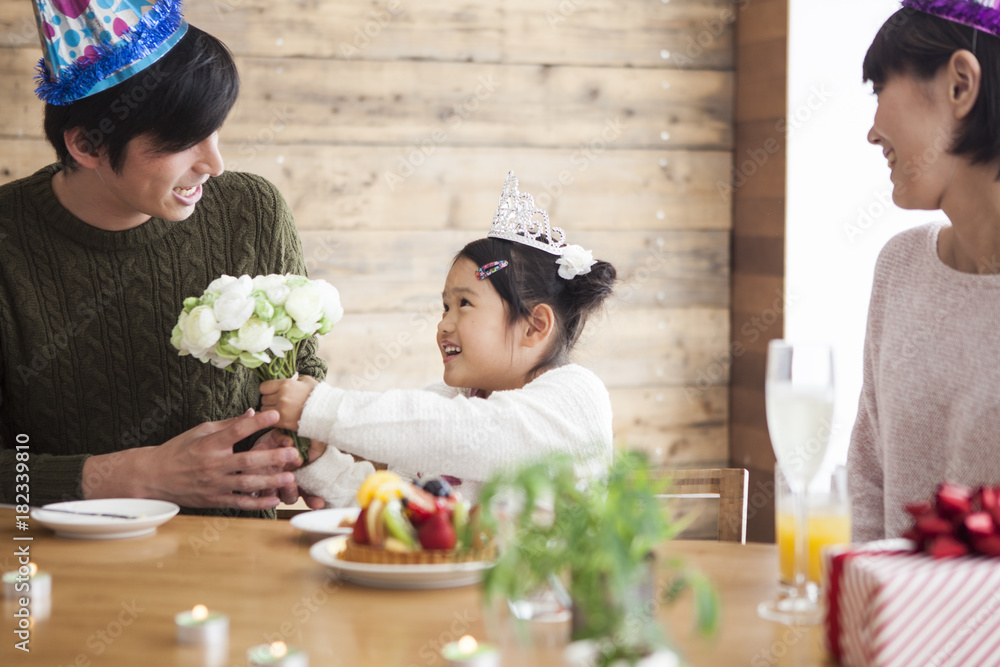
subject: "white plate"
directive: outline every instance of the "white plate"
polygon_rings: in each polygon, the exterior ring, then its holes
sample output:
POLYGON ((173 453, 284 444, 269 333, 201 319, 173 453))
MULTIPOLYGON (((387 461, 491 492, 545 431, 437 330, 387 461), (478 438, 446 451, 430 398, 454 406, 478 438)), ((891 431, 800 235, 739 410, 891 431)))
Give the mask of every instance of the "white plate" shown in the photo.
POLYGON ((353 525, 344 527, 339 524, 346 518, 353 523, 357 518, 360 512, 360 507, 350 507, 348 508, 335 508, 303 512, 292 517, 291 522, 292 526, 306 532, 324 535, 350 535, 353 530, 353 525))
POLYGON ((492 562, 482 561, 448 564, 402 565, 357 563, 343 560, 338 557, 348 537, 339 536, 327 538, 316 543, 310 548, 310 555, 314 560, 331 568, 344 580, 364 586, 389 589, 406 589, 410 590, 448 588, 474 584, 480 581, 484 570, 492 566, 492 562))
POLYGON ((72 501, 49 504, 31 511, 31 518, 56 532, 59 536, 78 539, 116 539, 136 537, 154 533, 157 527, 175 516, 180 508, 174 503, 157 500, 121 498, 72 501), (46 507, 95 514, 104 513, 138 517, 133 519, 47 511, 46 507))

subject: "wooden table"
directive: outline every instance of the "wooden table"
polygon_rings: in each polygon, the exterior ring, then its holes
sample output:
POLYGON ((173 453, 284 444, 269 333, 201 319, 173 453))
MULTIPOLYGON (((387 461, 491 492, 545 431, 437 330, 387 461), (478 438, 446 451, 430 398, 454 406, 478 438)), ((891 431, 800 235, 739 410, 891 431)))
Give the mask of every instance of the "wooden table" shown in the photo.
MULTIPOLYGON (((13 510, 0 509, 0 571, 16 570, 15 548, 30 543, 31 559, 53 577, 52 605, 47 618, 36 619, 31 630, 29 655, 15 649, 16 603, 4 600, 0 664, 57 667, 100 665, 140 667, 208 665, 243 666, 248 646, 280 639, 308 650, 312 667, 332 665, 410 667, 441 665, 440 646, 467 633, 502 645, 504 665, 560 667, 566 625, 536 628, 534 647, 522 647, 512 638, 510 621, 485 610, 479 586, 427 591, 387 591, 341 583, 307 554, 313 539, 283 521, 178 516, 159 528, 156 535, 126 540, 86 541, 63 539, 35 523, 28 532, 16 531, 13 510), (231 616, 229 651, 220 657, 175 643, 174 614, 200 603, 231 616), (32 542, 17 542, 14 536, 34 536, 32 542)), ((819 628, 795 629, 760 620, 755 613, 757 603, 773 594, 777 568, 775 547, 768 545, 740 545, 712 542, 673 542, 667 548, 708 574, 719 590, 723 606, 719 636, 707 641, 691 635, 690 599, 684 598, 672 607, 655 611, 692 666, 833 665, 821 647, 819 628)))

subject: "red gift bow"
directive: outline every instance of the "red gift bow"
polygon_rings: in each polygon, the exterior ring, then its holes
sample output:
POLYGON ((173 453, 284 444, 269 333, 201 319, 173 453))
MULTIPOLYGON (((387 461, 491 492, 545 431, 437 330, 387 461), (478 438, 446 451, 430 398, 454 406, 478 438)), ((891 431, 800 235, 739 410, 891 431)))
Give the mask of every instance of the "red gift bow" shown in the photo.
POLYGON ((983 486, 974 491, 962 485, 945 482, 938 487, 932 502, 913 503, 906 506, 906 510, 914 519, 914 525, 903 536, 917 543, 917 551, 923 551, 935 558, 943 558, 974 554, 990 556, 1000 556, 1000 487, 983 486))

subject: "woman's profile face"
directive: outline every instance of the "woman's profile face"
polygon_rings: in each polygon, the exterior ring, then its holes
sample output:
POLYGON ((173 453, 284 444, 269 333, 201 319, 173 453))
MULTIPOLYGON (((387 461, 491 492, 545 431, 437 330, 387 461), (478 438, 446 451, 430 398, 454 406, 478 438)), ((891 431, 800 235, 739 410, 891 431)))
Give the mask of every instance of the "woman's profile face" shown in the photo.
POLYGON ((956 158, 948 152, 954 141, 957 124, 948 101, 948 83, 947 68, 941 68, 938 74, 926 81, 919 80, 909 74, 893 74, 883 83, 873 86, 878 99, 873 125, 868 134, 868 141, 880 147, 888 162, 893 189, 893 201, 903 209, 935 210, 941 208, 941 201, 952 176, 956 158))

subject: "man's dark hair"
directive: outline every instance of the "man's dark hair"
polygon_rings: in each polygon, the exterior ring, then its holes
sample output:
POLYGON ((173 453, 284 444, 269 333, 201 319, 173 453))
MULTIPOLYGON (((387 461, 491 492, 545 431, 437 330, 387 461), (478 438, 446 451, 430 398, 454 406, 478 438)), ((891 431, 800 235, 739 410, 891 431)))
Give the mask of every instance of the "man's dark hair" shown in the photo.
POLYGON ((185 35, 159 61, 124 81, 105 90, 63 106, 46 104, 44 119, 45 133, 65 168, 71 170, 79 166, 69 153, 64 138, 65 131, 80 127, 90 149, 106 151, 112 170, 121 174, 129 141, 141 135, 147 135, 162 153, 180 152, 198 144, 220 128, 235 103, 239 90, 239 77, 232 54, 220 40, 191 25, 185 35))
POLYGON ((940 69, 948 63, 955 52, 963 49, 972 52, 980 63, 982 74, 978 99, 965 119, 949 153, 969 158, 973 164, 989 164, 1000 163, 1000 38, 972 27, 907 8, 898 11, 886 21, 877 34, 863 61, 863 80, 873 82, 876 86, 884 84, 890 76, 907 74, 925 82, 934 77, 940 69))

